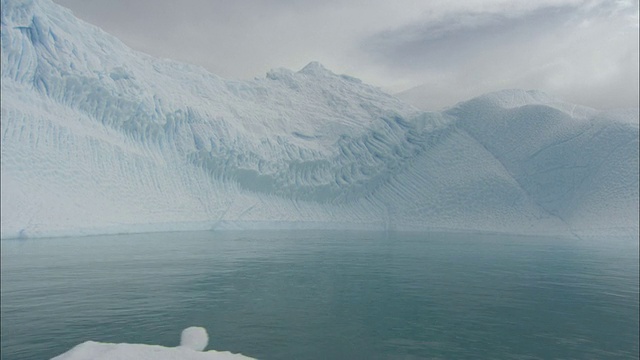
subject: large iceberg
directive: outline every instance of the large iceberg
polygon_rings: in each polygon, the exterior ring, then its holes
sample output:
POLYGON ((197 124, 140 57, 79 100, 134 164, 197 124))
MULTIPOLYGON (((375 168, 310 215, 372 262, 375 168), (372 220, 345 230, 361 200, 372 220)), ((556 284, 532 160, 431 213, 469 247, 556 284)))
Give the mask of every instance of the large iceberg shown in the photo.
POLYGON ((225 80, 201 68, 136 52, 100 29, 75 18, 71 12, 47 0, 2 0, 1 39, 2 52, 1 155, 1 238, 33 237, 145 231, 262 228, 334 228, 420 230, 435 229, 528 233, 607 232, 638 232, 638 109, 603 112, 566 103, 536 91, 510 90, 481 96, 441 112, 424 112, 352 77, 335 74, 314 61, 299 71, 275 69, 262 78, 248 81, 225 80))

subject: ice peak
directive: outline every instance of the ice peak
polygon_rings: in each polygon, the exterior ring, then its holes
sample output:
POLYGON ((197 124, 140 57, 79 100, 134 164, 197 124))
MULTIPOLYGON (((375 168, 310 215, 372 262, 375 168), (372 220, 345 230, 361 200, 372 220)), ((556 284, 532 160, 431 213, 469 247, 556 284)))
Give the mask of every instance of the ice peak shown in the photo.
POLYGON ((2 12, 2 25, 23 26, 29 26, 32 21, 34 16, 45 17, 53 16, 58 18, 60 13, 71 13, 69 10, 54 3, 50 0, 1 0, 2 12))
POLYGON ((32 21, 34 14, 34 0, 11 1, 7 0, 1 0, 2 12, 2 25, 21 26, 28 27, 32 21))
MULTIPOLYGON (((505 89, 484 94, 476 97, 469 100, 463 101, 453 106, 451 109, 475 107, 480 103, 489 104, 505 109, 515 108, 530 105, 542 105, 555 108, 562 111, 574 109, 577 106, 565 102, 542 91, 538 90, 510 89, 505 89)), ((579 107, 585 111, 590 111, 585 107, 579 107)))
POLYGON ((481 95, 481 97, 494 99, 503 102, 515 101, 519 103, 525 103, 529 104, 536 103, 550 103, 559 100, 544 92, 539 90, 511 89, 505 89, 481 95))
POLYGON ((469 104, 476 104, 479 102, 492 105, 504 109, 510 109, 528 106, 542 106, 548 109, 554 109, 562 112, 576 119, 584 119, 594 116, 597 112, 595 109, 584 106, 573 104, 540 90, 507 89, 482 95, 476 98, 460 104, 458 106, 468 107, 469 104))
POLYGON ((303 74, 312 75, 333 75, 333 73, 324 67, 321 63, 316 61, 312 61, 299 71, 299 73, 303 74))

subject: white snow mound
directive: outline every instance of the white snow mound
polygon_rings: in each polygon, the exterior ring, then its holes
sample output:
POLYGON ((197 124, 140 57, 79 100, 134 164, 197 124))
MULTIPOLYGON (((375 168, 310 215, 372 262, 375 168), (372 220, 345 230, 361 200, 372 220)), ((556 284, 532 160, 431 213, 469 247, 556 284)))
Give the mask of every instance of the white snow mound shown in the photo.
POLYGON ((203 351, 206 346, 208 341, 208 337, 205 329, 200 327, 189 327, 182 332, 181 339, 181 346, 173 348, 154 345, 134 344, 128 344, 124 343, 118 344, 103 343, 88 341, 78 345, 65 353, 53 358, 52 360, 230 360, 253 359, 244 355, 231 353, 227 351, 203 351))
POLYGON ((180 346, 186 347, 196 351, 203 351, 206 347, 208 343, 208 337, 207 333, 205 329, 201 327, 190 327, 183 330, 181 334, 181 339, 180 346))

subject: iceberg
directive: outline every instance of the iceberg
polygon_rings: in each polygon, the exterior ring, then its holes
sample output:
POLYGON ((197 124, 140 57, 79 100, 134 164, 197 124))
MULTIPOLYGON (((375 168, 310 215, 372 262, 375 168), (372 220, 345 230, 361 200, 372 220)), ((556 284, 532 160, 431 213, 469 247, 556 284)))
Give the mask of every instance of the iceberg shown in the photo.
POLYGON ((536 91, 512 90, 489 94, 461 103, 442 112, 424 112, 351 76, 336 74, 314 61, 298 72, 279 68, 251 81, 226 80, 196 66, 152 57, 133 50, 100 29, 75 18, 70 11, 47 0, 2 0, 1 39, 2 54, 1 152, 1 238, 19 238, 178 230, 310 228, 400 230, 452 230, 524 233, 638 233, 638 110, 599 111, 566 103, 536 91))

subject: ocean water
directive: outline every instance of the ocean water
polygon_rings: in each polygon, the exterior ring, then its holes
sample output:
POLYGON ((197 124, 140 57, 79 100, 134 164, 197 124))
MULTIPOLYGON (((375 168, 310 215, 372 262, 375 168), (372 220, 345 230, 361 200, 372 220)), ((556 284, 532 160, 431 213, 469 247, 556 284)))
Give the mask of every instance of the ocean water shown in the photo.
POLYGON ((49 359, 84 341, 144 343, 177 346, 182 328, 201 325, 209 331, 209 349, 228 350, 263 359, 639 359, 639 291, 638 238, 558 238, 476 234, 348 232, 311 231, 264 232, 193 232, 31 240, 1 241, 1 359, 49 359))

